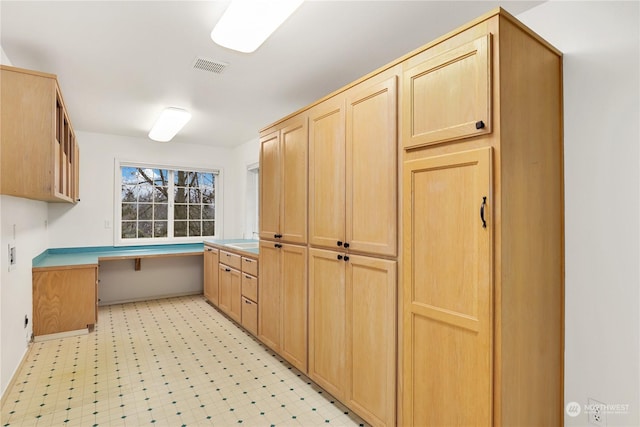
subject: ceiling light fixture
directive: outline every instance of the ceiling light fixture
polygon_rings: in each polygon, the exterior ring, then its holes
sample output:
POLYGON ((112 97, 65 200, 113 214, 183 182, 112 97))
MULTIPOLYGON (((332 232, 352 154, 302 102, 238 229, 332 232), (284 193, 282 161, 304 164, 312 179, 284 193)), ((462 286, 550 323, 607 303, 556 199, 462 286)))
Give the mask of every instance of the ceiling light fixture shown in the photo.
POLYGON ((191 113, 183 109, 173 107, 169 107, 162 111, 162 112, 148 135, 150 139, 161 142, 168 142, 182 129, 191 118, 191 113))
POLYGON ((224 47, 245 53, 254 52, 290 15, 302 4, 303 0, 233 0, 228 7, 212 31, 211 37, 214 42, 224 47))

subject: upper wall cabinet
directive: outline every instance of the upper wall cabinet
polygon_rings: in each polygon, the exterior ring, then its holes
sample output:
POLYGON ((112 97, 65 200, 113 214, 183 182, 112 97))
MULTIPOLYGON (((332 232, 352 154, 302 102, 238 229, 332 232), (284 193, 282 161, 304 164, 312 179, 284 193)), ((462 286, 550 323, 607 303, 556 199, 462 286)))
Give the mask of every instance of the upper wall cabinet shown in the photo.
POLYGON ((307 239, 307 159, 308 145, 307 118, 306 114, 301 114, 285 121, 276 127, 262 133, 260 139, 260 238, 295 243, 306 243, 307 239))
POLYGON ((435 55, 430 49, 411 59, 419 63, 404 72, 404 132, 405 138, 403 142, 405 148, 417 147, 489 133, 491 129, 491 78, 490 35, 485 35, 472 41, 435 55), (432 102, 436 98, 438 102, 432 102))
POLYGON ((397 89, 399 67, 393 67, 315 106, 309 113, 310 181, 309 222, 310 244, 340 250, 342 246, 350 251, 392 256, 397 254, 397 89))
POLYGON ((72 125, 65 107, 59 86, 55 75, 0 65, 2 86, 1 107, 1 162, 2 166, 0 194, 52 202, 79 202, 79 150, 72 125))

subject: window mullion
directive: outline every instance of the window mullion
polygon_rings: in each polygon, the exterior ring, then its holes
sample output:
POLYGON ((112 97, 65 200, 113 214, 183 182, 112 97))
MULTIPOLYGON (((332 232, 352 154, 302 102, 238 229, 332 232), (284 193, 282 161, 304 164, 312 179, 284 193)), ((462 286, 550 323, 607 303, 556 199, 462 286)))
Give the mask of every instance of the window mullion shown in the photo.
POLYGON ((168 238, 174 238, 174 202, 175 204, 174 198, 175 190, 174 192, 175 170, 169 170, 168 174, 169 178, 168 187, 168 216, 167 214, 168 222, 168 238))

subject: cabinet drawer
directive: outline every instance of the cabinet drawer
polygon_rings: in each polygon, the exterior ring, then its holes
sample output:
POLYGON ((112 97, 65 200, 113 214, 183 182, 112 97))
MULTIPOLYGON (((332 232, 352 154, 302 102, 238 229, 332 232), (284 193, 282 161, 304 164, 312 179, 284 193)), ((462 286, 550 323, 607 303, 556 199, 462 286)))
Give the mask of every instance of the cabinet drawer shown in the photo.
POLYGON ((258 305, 254 302, 244 297, 242 299, 242 325, 250 332, 256 336, 258 327, 257 322, 258 309, 258 305))
POLYGON ((255 302, 258 302, 258 279, 254 276, 249 275, 243 273, 242 278, 242 295, 247 298, 255 302))
POLYGON ((236 269, 239 270, 241 269, 241 257, 238 255, 223 251, 220 251, 220 257, 219 262, 220 262, 236 269))
POLYGON ((250 258, 243 257, 242 260, 242 271, 253 276, 258 276, 258 261, 250 258))

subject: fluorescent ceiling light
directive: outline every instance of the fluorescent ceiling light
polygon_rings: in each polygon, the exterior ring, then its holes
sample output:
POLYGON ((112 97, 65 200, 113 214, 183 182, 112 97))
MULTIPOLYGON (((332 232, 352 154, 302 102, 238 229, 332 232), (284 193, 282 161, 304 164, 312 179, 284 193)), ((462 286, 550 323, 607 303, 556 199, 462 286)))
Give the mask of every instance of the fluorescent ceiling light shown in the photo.
POLYGON ((150 132, 148 136, 153 140, 161 142, 168 142, 176 135, 191 118, 191 113, 183 109, 172 107, 170 107, 163 110, 150 132))
POLYGON ((303 0, 233 0, 211 33, 211 37, 214 42, 224 47, 245 53, 250 53, 256 50, 303 2, 303 0))

